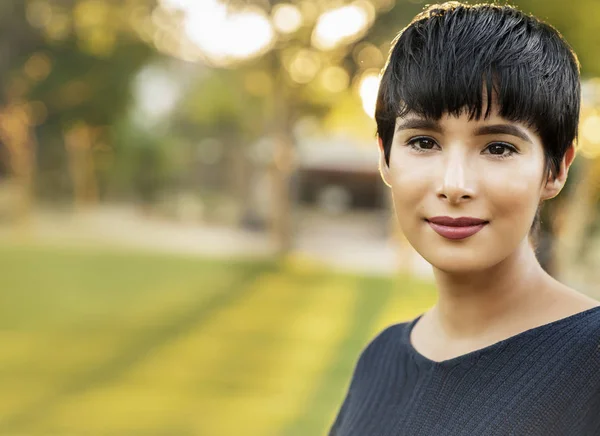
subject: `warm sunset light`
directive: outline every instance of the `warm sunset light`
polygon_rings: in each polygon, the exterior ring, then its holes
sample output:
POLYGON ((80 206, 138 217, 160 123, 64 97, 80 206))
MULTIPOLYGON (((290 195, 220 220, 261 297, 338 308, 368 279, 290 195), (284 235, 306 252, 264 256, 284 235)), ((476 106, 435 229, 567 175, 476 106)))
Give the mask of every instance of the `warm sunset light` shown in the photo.
POLYGON ((350 78, 346 70, 339 66, 330 66, 321 71, 320 79, 322 87, 328 91, 333 93, 340 92, 346 89, 349 83, 350 78))
POLYGON ((314 78, 320 69, 321 63, 319 56, 314 50, 301 49, 292 56, 288 69, 290 76, 295 82, 303 84, 308 83, 314 78))
POLYGON ((600 155, 600 115, 593 113, 593 114, 584 119, 581 125, 582 143, 580 150, 585 157, 594 158, 600 155))
POLYGON ((370 3, 362 1, 357 1, 352 4, 324 12, 319 18, 313 33, 312 38, 313 45, 322 50, 329 50, 335 48, 340 45, 350 43, 363 35, 370 26, 374 18, 374 12, 373 7, 370 3))
POLYGON ((364 74, 360 81, 359 88, 359 93, 361 98, 364 111, 370 118, 374 118, 378 90, 379 88, 380 78, 378 74, 374 72, 364 74))
POLYGON ((290 4, 279 4, 274 7, 272 13, 274 27, 280 32, 285 34, 292 33, 299 29, 302 24, 303 18, 299 8, 297 6, 290 4))
POLYGON ((200 2, 192 0, 162 0, 162 6, 168 9, 176 9, 185 12, 184 27, 186 35, 200 50, 207 59, 217 64, 225 64, 260 55, 268 49, 274 38, 274 33, 269 19, 262 9, 250 6, 239 10, 234 10, 217 0, 204 0, 200 2))

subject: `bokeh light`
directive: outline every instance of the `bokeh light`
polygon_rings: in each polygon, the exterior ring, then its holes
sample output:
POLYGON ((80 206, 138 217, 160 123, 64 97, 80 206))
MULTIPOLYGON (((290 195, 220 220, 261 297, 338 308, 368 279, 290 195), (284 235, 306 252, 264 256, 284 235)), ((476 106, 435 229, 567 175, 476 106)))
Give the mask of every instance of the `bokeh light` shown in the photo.
POLYGON ((156 122, 165 117, 172 111, 181 95, 182 91, 179 84, 163 69, 157 66, 148 66, 139 72, 134 81, 134 93, 136 101, 136 121, 148 128, 153 126, 156 122))
POLYGON ((353 58, 357 66, 358 66, 362 69, 379 68, 383 66, 385 60, 383 54, 379 48, 374 45, 370 43, 362 43, 357 45, 353 51, 353 58))
POLYGON ((27 19, 30 24, 34 27, 39 28, 43 28, 51 22, 52 18, 52 8, 49 2, 44 0, 35 0, 27 3, 26 14, 27 19))
POLYGON ((183 26, 187 36, 201 51, 204 56, 211 62, 217 65, 223 65, 259 55, 268 49, 274 40, 274 32, 269 18, 261 8, 250 6, 237 10, 232 10, 226 5, 216 0, 204 0, 200 2, 189 0, 161 0, 164 8, 184 11, 185 15, 183 26))
POLYGON ((300 84, 304 84, 312 81, 320 69, 321 63, 319 55, 312 50, 306 49, 301 49, 294 52, 287 67, 290 76, 294 81, 300 84))
POLYGON ((303 19, 301 11, 296 5, 288 4, 277 4, 273 9, 272 14, 274 27, 280 32, 286 34, 295 32, 301 27, 303 19))
POLYGON ((39 81, 43 80, 47 77, 50 72, 52 68, 52 62, 48 55, 44 53, 37 52, 32 55, 26 62, 23 69, 25 74, 31 79, 35 81, 39 81))
POLYGON ((581 126, 582 143, 580 149, 581 153, 588 158, 595 158, 600 156, 600 115, 595 111, 583 119, 581 126))
POLYGON ((332 50, 340 45, 350 43, 361 37, 368 29, 372 23, 374 16, 374 9, 371 3, 364 1, 358 1, 349 5, 329 10, 325 12, 319 17, 312 36, 312 43, 318 48, 322 50, 332 50))
POLYGON ((329 66, 322 71, 320 75, 320 81, 323 88, 329 92, 334 93, 340 92, 346 89, 348 86, 350 79, 349 75, 345 69, 339 66, 329 66))
POLYGON ((373 71, 369 71, 362 75, 359 84, 359 92, 362 102, 363 109, 370 118, 374 118, 378 90, 380 82, 380 78, 377 72, 373 71))

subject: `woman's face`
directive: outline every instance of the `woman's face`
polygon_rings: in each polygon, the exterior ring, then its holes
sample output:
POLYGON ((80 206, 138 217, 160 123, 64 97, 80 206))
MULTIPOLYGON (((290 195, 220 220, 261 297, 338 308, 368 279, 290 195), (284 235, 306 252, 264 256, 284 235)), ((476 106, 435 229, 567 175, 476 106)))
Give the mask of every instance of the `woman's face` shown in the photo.
POLYGON ((410 115, 396 120, 396 129, 392 144, 389 168, 382 157, 380 164, 383 178, 391 188, 397 217, 402 230, 410 243, 434 267, 450 272, 481 270, 497 264, 514 252, 527 237, 540 201, 555 196, 563 186, 565 174, 549 185, 544 185, 544 150, 539 136, 525 125, 508 121, 495 114, 485 119, 468 121, 468 114, 463 113, 460 117, 446 115, 437 122, 410 115), (436 217, 469 217, 484 220, 484 224, 461 229, 433 223, 436 217))

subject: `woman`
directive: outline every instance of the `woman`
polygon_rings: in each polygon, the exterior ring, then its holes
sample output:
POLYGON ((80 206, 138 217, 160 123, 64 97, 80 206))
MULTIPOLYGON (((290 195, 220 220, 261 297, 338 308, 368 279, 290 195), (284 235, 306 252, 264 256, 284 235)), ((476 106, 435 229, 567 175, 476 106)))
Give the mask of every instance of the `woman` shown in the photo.
POLYGON ((579 64, 573 52, 555 29, 512 8, 488 5, 467 6, 455 2, 432 6, 414 19, 396 38, 381 80, 376 113, 382 177, 391 190, 398 222, 411 245, 433 266, 439 297, 434 307, 411 321, 389 326, 365 347, 357 362, 348 392, 330 431, 330 436, 453 435, 600 435, 600 303, 556 281, 543 270, 536 258, 532 238, 536 229, 542 202, 556 196, 564 186, 575 152, 580 102, 579 64))

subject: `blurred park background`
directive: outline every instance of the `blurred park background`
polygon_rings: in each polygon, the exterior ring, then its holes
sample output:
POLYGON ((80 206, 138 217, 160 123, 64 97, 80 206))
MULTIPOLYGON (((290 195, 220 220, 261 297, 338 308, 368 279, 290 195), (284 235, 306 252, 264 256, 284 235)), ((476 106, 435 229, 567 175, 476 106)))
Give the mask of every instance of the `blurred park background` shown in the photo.
MULTIPOLYGON (((379 75, 394 36, 425 5, 419 0, 0 0, 0 422, 0 435, 325 435, 343 398, 357 357, 368 341, 385 326, 414 318, 436 302, 430 268, 406 243, 393 221, 389 196, 379 179, 373 115, 379 75)), ((600 299, 600 235, 597 217, 600 189, 600 3, 593 0, 525 0, 512 3, 552 23, 563 33, 580 57, 584 82, 579 152, 565 189, 544 211, 539 255, 544 267, 560 280, 600 299)))

